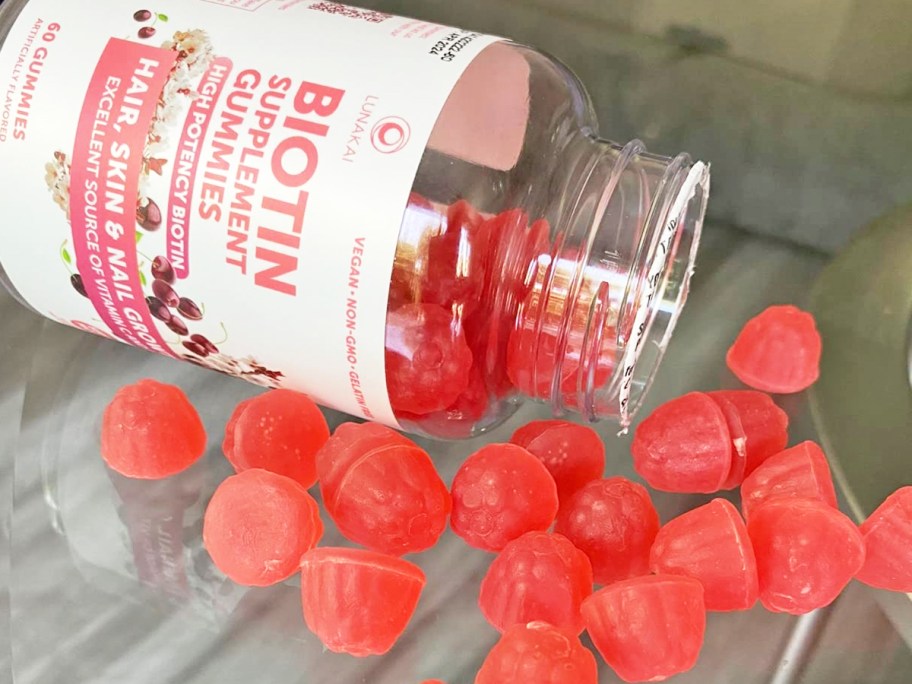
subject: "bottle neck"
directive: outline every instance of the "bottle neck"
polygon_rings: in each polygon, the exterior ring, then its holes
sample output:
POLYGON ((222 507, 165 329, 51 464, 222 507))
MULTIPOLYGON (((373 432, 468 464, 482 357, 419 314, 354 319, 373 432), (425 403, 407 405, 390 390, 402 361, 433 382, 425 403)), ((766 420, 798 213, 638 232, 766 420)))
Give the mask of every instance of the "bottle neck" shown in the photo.
POLYGON ((638 409, 658 367, 687 296, 709 192, 709 167, 682 154, 672 159, 648 153, 640 140, 621 145, 580 135, 565 147, 565 181, 554 211, 552 252, 539 258, 533 286, 533 305, 524 312, 533 316, 536 362, 533 367, 542 377, 534 378, 533 387, 549 387, 546 397, 557 414, 574 410, 591 420, 614 417, 625 429, 638 409))

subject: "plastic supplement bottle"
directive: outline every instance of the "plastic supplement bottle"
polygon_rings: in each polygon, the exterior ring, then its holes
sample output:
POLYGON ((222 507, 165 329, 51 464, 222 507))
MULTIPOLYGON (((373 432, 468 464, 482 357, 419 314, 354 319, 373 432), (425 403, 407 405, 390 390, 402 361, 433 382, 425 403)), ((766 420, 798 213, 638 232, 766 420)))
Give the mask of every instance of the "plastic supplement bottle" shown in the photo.
POLYGON ((550 403, 554 410, 629 423, 650 384, 686 298, 709 190, 709 168, 685 154, 672 158, 650 154, 638 140, 622 145, 602 140, 587 92, 567 68, 539 51, 495 37, 327 2, 197 2, 156 0, 155 10, 126 11, 121 1, 7 0, 0 9, 0 82, 7 104, 0 114, 0 277, 16 298, 43 315, 107 337, 263 384, 306 391, 324 405, 431 436, 457 438, 475 434, 503 420, 525 397, 550 403))

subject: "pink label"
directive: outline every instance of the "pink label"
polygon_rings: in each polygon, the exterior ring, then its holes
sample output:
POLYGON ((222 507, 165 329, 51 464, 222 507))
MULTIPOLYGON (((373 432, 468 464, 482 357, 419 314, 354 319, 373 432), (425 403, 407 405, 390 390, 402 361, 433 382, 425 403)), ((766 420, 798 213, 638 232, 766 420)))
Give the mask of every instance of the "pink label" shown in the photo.
POLYGON ((191 104, 180 140, 177 147, 174 174, 172 178, 169 203, 167 255, 177 278, 184 279, 190 275, 190 256, 189 243, 192 214, 192 202, 197 172, 203 151, 202 147, 215 111, 215 107, 234 66, 229 58, 220 57, 215 59, 203 77, 198 88, 199 97, 191 104))
POLYGON ((176 53, 118 39, 111 39, 103 53, 89 85, 76 134, 71 171, 71 227, 76 258, 87 294, 97 312, 117 337, 132 345, 163 354, 174 355, 159 333, 146 302, 139 276, 135 226, 139 194, 138 177, 144 161, 142 152, 159 96, 175 60, 176 53))

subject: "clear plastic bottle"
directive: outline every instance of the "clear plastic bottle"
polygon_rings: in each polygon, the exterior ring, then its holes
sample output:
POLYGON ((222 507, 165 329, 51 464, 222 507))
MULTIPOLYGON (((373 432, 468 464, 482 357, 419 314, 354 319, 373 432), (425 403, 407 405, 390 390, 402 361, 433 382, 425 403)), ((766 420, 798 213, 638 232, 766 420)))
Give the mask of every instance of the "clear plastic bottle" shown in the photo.
MULTIPOLYGON (((400 425, 407 430, 445 438, 468 437, 499 423, 527 398, 550 403, 555 413, 575 412, 589 419, 611 418, 626 426, 643 400, 686 299, 709 189, 709 167, 683 154, 673 158, 648 153, 639 140, 622 145, 600 138, 595 114, 585 89, 567 68, 541 51, 501 40, 483 49, 469 64, 446 101, 424 151, 402 219, 388 299, 385 360, 390 403, 400 425)), ((0 47, 10 25, 26 0, 9 0, 0 11, 0 47)), ((17 295, 0 263, 0 280, 17 295)))

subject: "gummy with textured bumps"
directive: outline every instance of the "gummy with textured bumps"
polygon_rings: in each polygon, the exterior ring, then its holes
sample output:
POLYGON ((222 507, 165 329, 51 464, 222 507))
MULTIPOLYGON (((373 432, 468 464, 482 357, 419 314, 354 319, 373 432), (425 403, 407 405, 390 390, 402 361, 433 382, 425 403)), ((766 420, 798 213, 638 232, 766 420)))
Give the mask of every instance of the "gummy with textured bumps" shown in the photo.
POLYGON ((471 546, 490 551, 500 551, 509 542, 527 532, 546 529, 553 523, 558 507, 557 489, 553 479, 543 464, 526 450, 512 444, 491 444, 482 448, 467 458, 455 475, 451 488, 452 500, 451 528, 471 546))
POLYGON ((745 479, 741 487, 742 509, 745 517, 749 518, 753 510, 766 501, 784 497, 794 497, 818 499, 834 508, 838 507, 836 493, 827 459, 821 447, 812 441, 806 441, 781 452, 768 459, 745 479))
POLYGON ((599 435, 590 427, 561 420, 540 420, 531 422, 515 431, 509 441, 524 448, 541 460, 555 480, 561 505, 565 504, 574 493, 587 483, 602 476, 605 465, 605 447, 599 435))
POLYGON ((750 609, 756 602, 758 595, 758 580, 756 560, 745 524, 736 508, 728 501, 717 498, 709 503, 686 512, 665 524, 659 531, 650 553, 650 570, 656 574, 672 574, 692 577, 700 581, 704 588, 704 599, 707 610, 718 611, 733 611, 750 609))
POLYGON ((582 601, 593 592, 593 579, 591 565, 586 555, 562 535, 543 532, 529 532, 507 544, 491 564, 481 584, 479 606, 489 623, 501 632, 514 625, 542 621, 577 634, 583 630, 580 608, 582 601))
POLYGON ((438 474, 428 454, 417 446, 391 445, 374 449, 350 466, 341 481, 334 498, 325 500, 326 509, 345 537, 372 550, 399 556, 422 551, 434 546, 445 529, 451 508, 450 493, 438 474))
POLYGON ((764 503, 754 510, 747 522, 748 532, 754 549, 758 570, 760 602, 770 611, 794 614, 803 614, 830 604, 862 567, 865 557, 864 540, 856 525, 843 514, 829 505, 818 500, 794 498, 781 498, 764 503))
POLYGON ((168 477, 187 469, 203 455, 206 445, 206 433, 198 413, 180 388, 145 378, 134 384, 125 386, 118 391, 104 411, 101 430, 101 456, 111 469, 127 477, 142 479, 158 479, 168 477))
POLYGON ((533 622, 525 625, 516 625, 506 630, 497 644, 491 649, 475 679, 476 684, 598 684, 598 672, 595 656, 581 644, 574 631, 557 628, 544 622, 533 622))
POLYGON ((782 394, 799 392, 811 386, 818 378, 822 344, 813 316, 791 305, 769 307, 746 323, 727 353, 726 362, 731 371, 743 382, 753 388, 768 392, 782 394))
POLYGON ((301 561, 301 590, 303 614, 307 626, 329 650, 359 657, 384 654, 390 650, 408 626, 426 582, 425 574, 416 565, 395 557, 366 550, 344 548, 320 547, 305 554, 301 561))
POLYGON ((462 327, 455 323, 450 311, 434 304, 407 304, 389 313, 387 319, 386 344, 386 360, 387 386, 392 407, 396 412, 423 414, 444 410, 451 405, 468 387, 473 360, 462 327))
POLYGON ((612 584, 596 592, 583 603, 582 612, 586 628, 594 644, 606 662, 623 681, 630 682, 659 681, 691 669, 696 664, 704 639, 706 619, 702 585, 696 579, 675 575, 656 575, 633 578, 612 584))
POLYGON ((260 468, 290 477, 306 488, 311 487, 317 480, 315 455, 329 437, 329 428, 321 411, 307 395, 289 390, 275 389, 241 403, 243 408, 234 422, 233 441, 229 441, 230 451, 226 451, 226 456, 237 472, 253 468, 260 468))
POLYGON ((862 568, 856 575, 856 579, 878 588, 907 593, 912 592, 912 486, 906 486, 892 493, 864 522, 860 528, 864 541, 866 552, 865 562, 862 568))
POLYGON ((635 470, 654 488, 663 491, 687 493, 712 493, 718 491, 726 481, 731 468, 733 447, 725 416, 721 408, 706 394, 693 392, 671 400, 661 405, 636 428, 632 449, 635 470))
POLYGON ((298 570, 301 557, 316 545, 324 532, 316 502, 300 484, 289 478, 262 469, 249 469, 224 480, 216 490, 205 511, 203 535, 204 545, 216 566, 235 583, 247 586, 268 586, 287 579, 298 570))
POLYGON ((650 549, 660 528, 659 516, 646 489, 641 485, 622 477, 591 481, 582 487, 559 511, 554 531, 562 534, 587 555, 592 565, 595 583, 605 584, 647 573, 650 549))
POLYGON ((708 396, 718 403, 729 420, 733 412, 737 418, 734 429, 729 423, 732 440, 744 440, 740 445, 743 450, 743 473, 740 464, 736 464, 734 453, 732 471, 723 488, 728 489, 739 485, 741 481, 767 459, 786 448, 788 440, 788 415, 776 405, 769 395, 755 390, 721 390, 708 393, 708 396))

